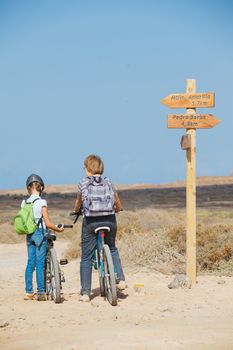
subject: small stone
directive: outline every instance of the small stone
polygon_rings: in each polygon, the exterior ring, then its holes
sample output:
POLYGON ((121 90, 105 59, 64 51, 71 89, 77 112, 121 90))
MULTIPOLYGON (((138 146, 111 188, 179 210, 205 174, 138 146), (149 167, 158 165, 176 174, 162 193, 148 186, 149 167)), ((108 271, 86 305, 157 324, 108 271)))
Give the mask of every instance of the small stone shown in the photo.
POLYGON ((92 301, 91 304, 92 307, 99 307, 100 306, 99 302, 95 301, 92 301))
POLYGON ((217 282, 219 285, 224 284, 227 282, 225 280, 220 280, 217 282))
POLYGON ((163 305, 159 307, 159 311, 162 312, 171 312, 172 310, 170 306, 168 305, 163 305))
POLYGON ((189 278, 184 274, 177 274, 174 279, 168 286, 169 289, 183 288, 191 288, 191 282, 189 278))
POLYGON ((5 321, 0 321, 0 328, 4 328, 8 326, 9 326, 9 322, 5 321))

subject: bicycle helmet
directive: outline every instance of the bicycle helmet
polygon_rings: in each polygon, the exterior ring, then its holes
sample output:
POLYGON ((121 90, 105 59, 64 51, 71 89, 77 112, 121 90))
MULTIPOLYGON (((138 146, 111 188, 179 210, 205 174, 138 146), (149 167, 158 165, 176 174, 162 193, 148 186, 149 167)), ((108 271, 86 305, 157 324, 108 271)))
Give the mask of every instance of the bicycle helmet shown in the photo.
POLYGON ((33 183, 36 182, 40 183, 42 187, 42 192, 44 189, 44 183, 41 177, 40 176, 35 174, 32 174, 27 178, 26 183, 26 187, 27 187, 33 183))

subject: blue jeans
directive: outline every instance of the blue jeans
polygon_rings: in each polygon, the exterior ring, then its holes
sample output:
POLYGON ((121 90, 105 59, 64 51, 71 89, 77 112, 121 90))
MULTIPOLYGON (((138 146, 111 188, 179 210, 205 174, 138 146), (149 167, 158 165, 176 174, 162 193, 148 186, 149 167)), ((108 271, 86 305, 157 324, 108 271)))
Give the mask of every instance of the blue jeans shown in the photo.
POLYGON ((115 245, 115 241, 117 228, 115 215, 110 215, 103 217, 84 217, 82 227, 82 253, 80 267, 81 289, 81 295, 85 294, 90 295, 91 291, 92 264, 92 259, 96 248, 97 238, 94 232, 95 229, 100 226, 110 226, 110 232, 105 235, 105 243, 109 246, 111 253, 115 270, 117 275, 117 280, 125 280, 125 278, 122 267, 117 247, 115 245))
POLYGON ((44 274, 45 264, 46 252, 47 242, 41 229, 37 229, 34 233, 26 236, 28 259, 25 274, 26 293, 33 293, 33 273, 36 269, 36 278, 38 294, 45 292, 45 279, 44 274))

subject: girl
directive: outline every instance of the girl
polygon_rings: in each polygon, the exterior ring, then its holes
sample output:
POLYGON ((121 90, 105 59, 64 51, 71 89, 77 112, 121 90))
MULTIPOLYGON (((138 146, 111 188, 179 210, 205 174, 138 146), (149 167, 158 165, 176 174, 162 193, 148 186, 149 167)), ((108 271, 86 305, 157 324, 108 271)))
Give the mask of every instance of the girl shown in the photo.
MULTIPOLYGON (((27 234, 26 238, 27 246, 28 259, 25 274, 25 289, 26 293, 24 299, 27 300, 31 300, 35 299, 35 295, 33 289, 33 273, 36 269, 37 295, 37 301, 45 301, 46 299, 45 289, 44 272, 47 242, 45 238, 46 230, 48 228, 54 231, 61 232, 64 230, 63 225, 60 229, 52 223, 49 218, 47 204, 46 200, 45 200, 40 197, 44 189, 44 183, 40 176, 35 174, 31 174, 27 179, 26 184, 29 196, 27 203, 33 203, 33 210, 35 221, 38 226, 36 231, 32 234, 27 234)), ((21 203, 21 207, 23 207, 25 203, 25 200, 21 203)))
POLYGON ((81 286, 81 292, 80 301, 90 302, 92 265, 92 259, 96 245, 96 240, 95 229, 99 226, 110 226, 110 231, 105 238, 105 243, 109 245, 117 275, 117 287, 122 290, 126 288, 125 277, 123 271, 117 247, 115 246, 115 242, 117 227, 115 214, 121 210, 121 203, 115 188, 109 179, 101 175, 104 173, 104 164, 100 157, 93 155, 89 155, 84 162, 86 173, 86 177, 79 183, 78 188, 77 198, 75 203, 74 212, 78 212, 82 205, 83 213, 82 236, 82 252, 80 268, 81 286), (109 193, 108 198, 112 193, 112 205, 107 204, 105 208, 101 207, 101 200, 98 204, 98 194, 100 195, 100 189, 96 188, 100 185, 107 186, 109 193), (87 198, 89 191, 95 191, 95 199, 97 198, 96 208, 90 207, 87 198), (95 208, 95 212, 90 212, 95 208), (88 189, 90 185, 92 189, 88 189))

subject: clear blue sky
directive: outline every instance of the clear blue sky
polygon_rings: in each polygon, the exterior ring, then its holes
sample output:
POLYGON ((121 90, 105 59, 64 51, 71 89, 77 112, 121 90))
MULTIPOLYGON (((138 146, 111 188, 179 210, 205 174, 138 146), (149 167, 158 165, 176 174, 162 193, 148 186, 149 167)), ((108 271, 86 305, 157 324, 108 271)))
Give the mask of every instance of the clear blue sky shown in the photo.
POLYGON ((76 184, 83 175, 83 160, 90 153, 99 154, 105 162, 106 174, 116 183, 162 183, 185 179, 185 152, 180 149, 180 140, 185 130, 167 129, 167 113, 183 113, 185 110, 172 110, 160 103, 161 99, 171 93, 185 92, 187 78, 196 78, 198 92, 216 92, 216 106, 212 109, 198 109, 199 113, 211 113, 223 121, 213 129, 197 130, 197 175, 228 175, 233 172, 233 136, 233 1, 199 0, 191 1, 153 0, 129 1, 125 0, 25 1, 0 0, 0 114, 1 126, 0 149, 0 188, 20 188, 24 186, 26 177, 33 172, 40 174, 48 184, 76 184))

